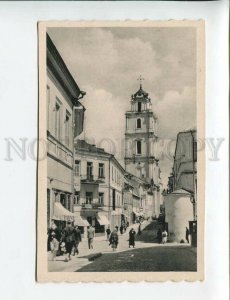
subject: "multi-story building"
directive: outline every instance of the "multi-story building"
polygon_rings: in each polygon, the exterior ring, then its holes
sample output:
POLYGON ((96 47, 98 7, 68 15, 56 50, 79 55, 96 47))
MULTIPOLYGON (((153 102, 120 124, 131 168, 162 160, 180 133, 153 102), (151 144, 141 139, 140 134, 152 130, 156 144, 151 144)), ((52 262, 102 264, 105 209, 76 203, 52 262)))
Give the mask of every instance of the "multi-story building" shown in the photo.
POLYGON ((125 167, 126 171, 143 180, 150 184, 152 192, 148 194, 148 203, 151 202, 149 206, 152 216, 158 216, 160 212, 160 190, 161 186, 160 171, 158 160, 155 155, 157 138, 157 116, 153 113, 151 100, 148 94, 142 88, 142 84, 140 84, 139 90, 131 96, 131 110, 126 112, 125 150, 125 167))
MULTIPOLYGON (((169 236, 171 239, 179 242, 183 239, 185 239, 185 235, 186 227, 189 228, 192 233, 196 232, 196 224, 197 214, 196 210, 197 196, 197 165, 197 148, 196 131, 195 129, 178 133, 177 138, 174 160, 172 171, 169 177, 167 193, 164 193, 165 205, 165 220, 168 226, 169 236)), ((196 234, 193 237, 193 243, 196 244, 194 241, 196 234)))
POLYGON ((173 178, 172 183, 169 183, 172 190, 176 190, 182 188, 192 193, 196 193, 197 177, 197 149, 196 130, 192 129, 194 130, 190 130, 178 133, 175 152, 173 168, 173 174, 172 172, 173 178))
POLYGON ((106 228, 109 224, 112 229, 116 226, 120 226, 123 219, 124 219, 123 198, 124 174, 125 172, 123 168, 112 154, 106 152, 102 149, 90 144, 83 140, 77 140, 75 144, 75 172, 74 180, 75 196, 74 207, 75 215, 78 216, 79 224, 82 228, 86 226, 85 221, 94 226, 95 228, 96 235, 104 235, 106 228))
POLYGON ((66 220, 73 219, 72 209, 73 211, 73 140, 83 129, 84 108, 79 101, 84 95, 70 73, 62 58, 57 50, 48 34, 47 37, 47 82, 46 89, 47 129, 47 226, 50 226, 52 219, 55 219, 60 226, 64 226, 66 220))

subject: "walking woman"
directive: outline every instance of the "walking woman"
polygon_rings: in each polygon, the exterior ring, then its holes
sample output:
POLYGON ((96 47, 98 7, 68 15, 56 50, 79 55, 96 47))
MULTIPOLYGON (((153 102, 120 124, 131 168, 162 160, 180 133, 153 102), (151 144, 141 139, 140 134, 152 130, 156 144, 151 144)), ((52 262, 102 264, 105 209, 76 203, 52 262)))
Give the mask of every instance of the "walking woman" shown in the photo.
POLYGON ((135 247, 135 235, 136 233, 133 228, 129 231, 129 249, 131 245, 132 246, 133 246, 134 249, 135 247))
POLYGON ((112 232, 109 239, 109 246, 110 244, 114 252, 115 251, 116 251, 118 243, 118 235, 117 228, 115 228, 112 232))

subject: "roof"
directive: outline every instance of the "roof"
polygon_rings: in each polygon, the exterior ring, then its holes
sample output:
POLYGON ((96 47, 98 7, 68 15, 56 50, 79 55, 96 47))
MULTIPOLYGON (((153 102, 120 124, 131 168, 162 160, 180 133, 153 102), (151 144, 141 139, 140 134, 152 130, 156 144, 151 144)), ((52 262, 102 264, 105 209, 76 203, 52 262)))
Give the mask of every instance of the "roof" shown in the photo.
POLYGON ((95 145, 87 143, 85 140, 79 140, 78 138, 75 144, 75 148, 77 148, 79 150, 87 151, 97 154, 101 153, 99 154, 111 155, 110 153, 104 152, 106 151, 102 148, 96 147, 95 145))
POLYGON ((104 155, 108 157, 110 159, 120 168, 123 173, 125 173, 125 171, 121 164, 118 161, 113 154, 107 152, 102 148, 97 147, 93 144, 90 144, 88 143, 84 140, 77 139, 75 142, 75 149, 81 151, 86 151, 96 155, 104 155))
POLYGON ((138 91, 133 95, 134 98, 144 96, 146 99, 148 97, 148 93, 146 92, 142 89, 142 85, 140 85, 140 87, 138 91))
POLYGON ((46 34, 47 52, 47 66, 62 87, 65 92, 69 97, 74 104, 79 97, 79 95, 83 95, 83 93, 81 92, 79 87, 71 74, 62 58, 53 42, 49 36, 50 35, 46 34))

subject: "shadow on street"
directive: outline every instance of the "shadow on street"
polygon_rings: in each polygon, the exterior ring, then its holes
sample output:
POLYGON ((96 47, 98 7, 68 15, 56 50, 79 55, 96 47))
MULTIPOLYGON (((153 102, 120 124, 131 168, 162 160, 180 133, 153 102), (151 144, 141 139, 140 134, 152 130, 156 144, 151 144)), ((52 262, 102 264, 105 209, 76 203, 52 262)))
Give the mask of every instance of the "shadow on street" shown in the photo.
POLYGON ((167 272, 171 271, 178 272, 197 272, 197 260, 196 249, 189 246, 169 246, 165 247, 159 246, 154 247, 134 249, 116 253, 105 253, 100 257, 94 261, 90 264, 83 267, 76 272, 167 272))

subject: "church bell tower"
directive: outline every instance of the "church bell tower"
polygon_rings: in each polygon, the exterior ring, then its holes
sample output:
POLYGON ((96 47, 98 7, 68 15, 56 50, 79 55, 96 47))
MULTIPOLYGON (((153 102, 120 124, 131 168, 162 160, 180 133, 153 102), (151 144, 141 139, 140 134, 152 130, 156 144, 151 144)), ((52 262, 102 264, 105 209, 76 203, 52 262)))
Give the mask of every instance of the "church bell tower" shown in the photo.
POLYGON ((147 182, 157 184, 157 179, 155 174, 158 174, 157 170, 158 168, 158 161, 155 156, 156 149, 157 133, 157 118, 152 109, 152 105, 151 100, 148 93, 143 90, 142 85, 143 78, 140 75, 140 87, 138 91, 131 96, 131 106, 129 111, 126 111, 126 119, 125 142, 125 165, 126 171, 138 177, 146 180, 147 182))

